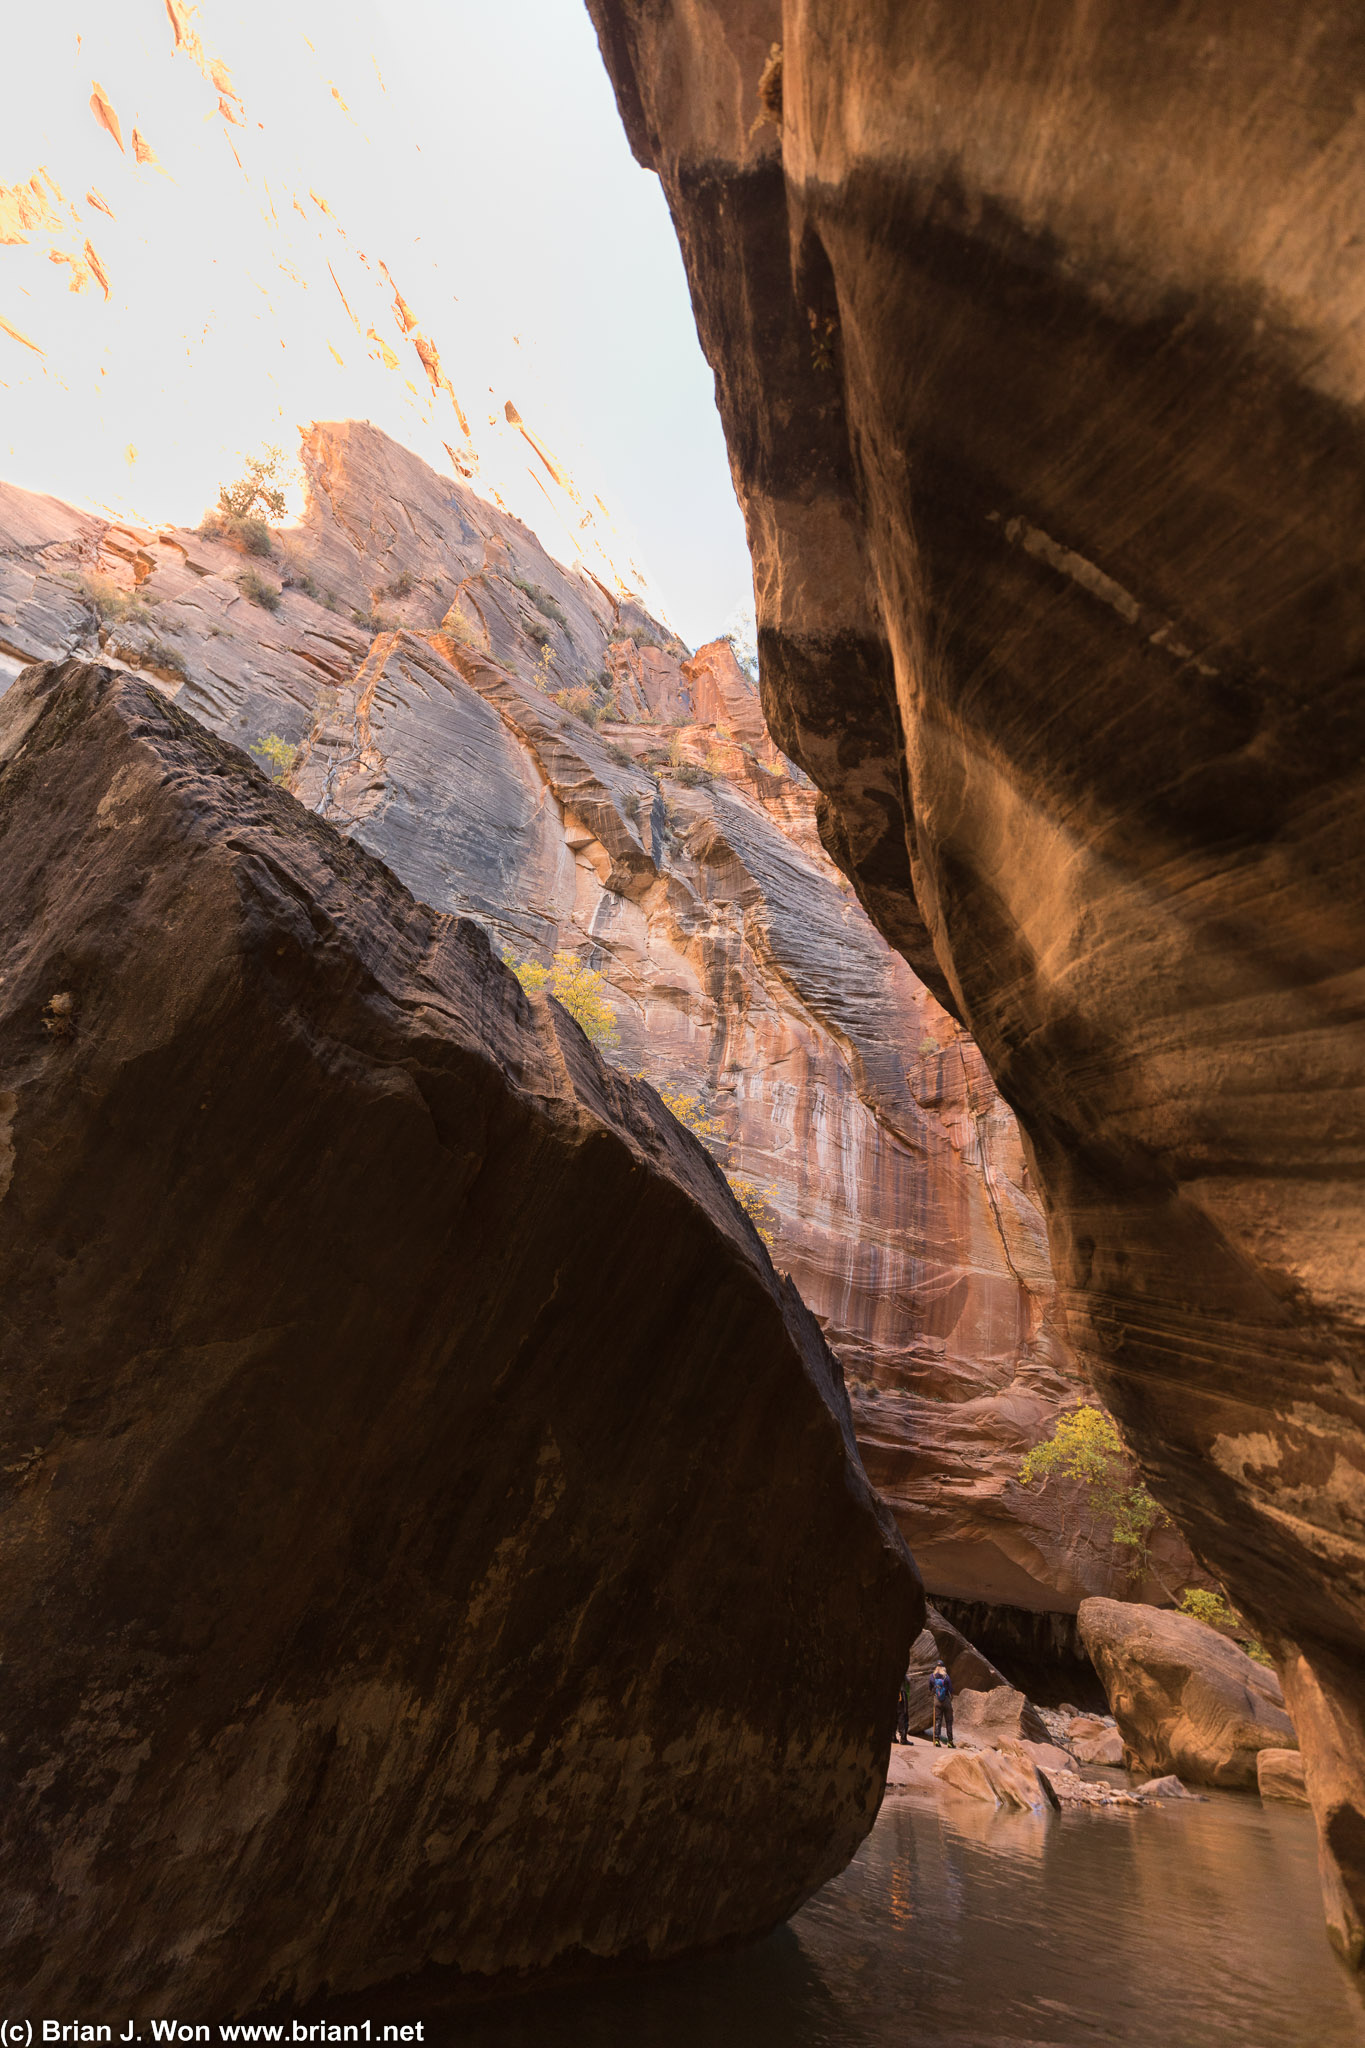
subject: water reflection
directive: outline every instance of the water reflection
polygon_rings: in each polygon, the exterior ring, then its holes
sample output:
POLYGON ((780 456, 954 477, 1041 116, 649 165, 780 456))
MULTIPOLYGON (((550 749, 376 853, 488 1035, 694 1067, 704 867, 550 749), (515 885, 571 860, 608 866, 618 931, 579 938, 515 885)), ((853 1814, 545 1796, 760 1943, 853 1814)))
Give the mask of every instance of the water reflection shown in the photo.
POLYGON ((890 1802, 856 1861, 780 1933, 741 1953, 617 1983, 521 2001, 429 2026, 428 2037, 476 2048, 906 2048, 932 2040, 974 2048, 1078 2048, 1111 2043, 1143 2048, 1360 2048, 1365 2031, 1362 1995, 1329 1951, 1322 1926, 1312 1822, 1302 1809, 1263 1807, 1255 1798, 1221 1795, 1204 1804, 1131 1811, 1001 1814, 975 1802, 890 1802))

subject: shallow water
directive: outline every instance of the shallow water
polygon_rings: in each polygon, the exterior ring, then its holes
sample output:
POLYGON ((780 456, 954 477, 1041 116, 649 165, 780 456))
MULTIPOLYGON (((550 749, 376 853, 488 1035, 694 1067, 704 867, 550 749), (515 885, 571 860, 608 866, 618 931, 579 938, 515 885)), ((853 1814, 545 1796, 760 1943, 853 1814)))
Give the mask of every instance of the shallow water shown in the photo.
POLYGON ((1262 1804, 1254 1796, 1212 1795, 1206 1803, 1040 1816, 999 1813, 961 1798, 934 1804, 893 1796, 855 1862, 774 1937, 734 1955, 494 2008, 428 2027, 428 2037, 483 2048, 902 2048, 941 2041, 948 2048, 1093 2048, 1360 2048, 1365 2039, 1365 1999, 1331 1952, 1323 1929, 1312 1818, 1304 1809, 1262 1804))

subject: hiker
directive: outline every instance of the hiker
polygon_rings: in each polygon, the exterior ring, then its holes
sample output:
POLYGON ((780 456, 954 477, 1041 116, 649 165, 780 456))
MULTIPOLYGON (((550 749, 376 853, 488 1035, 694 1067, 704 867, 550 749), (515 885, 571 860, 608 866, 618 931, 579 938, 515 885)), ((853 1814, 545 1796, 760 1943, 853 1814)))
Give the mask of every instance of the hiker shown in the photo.
POLYGON ((909 1721, 911 1674, 907 1672, 899 1691, 895 1742, 903 1745, 909 1742, 909 1721))
POLYGON ((939 1746, 941 1737, 946 1746, 954 1747, 952 1712, 952 1681, 944 1664, 940 1662, 935 1666, 930 1682, 933 1695, 933 1744, 939 1746))

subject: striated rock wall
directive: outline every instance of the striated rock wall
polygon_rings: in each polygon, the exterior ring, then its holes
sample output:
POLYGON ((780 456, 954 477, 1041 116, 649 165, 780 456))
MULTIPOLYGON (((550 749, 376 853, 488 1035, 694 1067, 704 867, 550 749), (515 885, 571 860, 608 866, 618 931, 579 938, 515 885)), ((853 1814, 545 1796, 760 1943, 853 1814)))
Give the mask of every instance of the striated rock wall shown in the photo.
POLYGON ((145 680, 74 659, 28 670, 0 706, 0 1298, 7 1448, 0 1503, 5 1688, 0 1707, 0 1984, 9 2005, 84 2020, 297 2007, 423 1972, 422 1999, 709 1948, 766 1932, 849 1860, 882 1795, 897 1687, 925 1608, 905 1547, 859 1466, 838 1367, 791 1284, 780 1281, 710 1158, 644 1087, 604 1065, 562 1010, 524 994, 475 925, 417 903, 381 863, 309 814, 145 680))
POLYGON ((1278 1654, 1319 1823, 1329 1924, 1348 1956, 1365 1955, 1365 1429, 1362 1263, 1365 657, 1364 262, 1354 224, 1365 188, 1365 37, 1346 0, 1132 9, 1112 0, 834 6, 833 0, 588 0, 634 150, 660 174, 676 223, 754 553, 765 705, 774 735, 821 787, 823 838, 881 930, 969 1029, 1028 1138, 1071 1335, 1189 1538, 1278 1654))
MULTIPOLYGON (((619 1018, 623 1069, 695 1094, 721 1130, 723 1163, 766 1190, 776 1221, 775 1257, 816 1313, 845 1370, 865 1465, 894 1511, 934 1592, 1019 1609, 1072 1612, 1086 1594, 1162 1596, 1159 1582, 1131 1583, 1126 1559, 1066 1484, 1024 1490, 1015 1477, 1023 1454, 1081 1389, 1059 1325, 1043 1220, 1016 1126, 974 1045, 875 930, 818 840, 815 791, 772 747, 754 687, 723 640, 688 655, 655 623, 549 559, 522 527, 365 425, 316 426, 304 439, 311 503, 267 563, 187 531, 129 533, 0 486, 0 633, 25 657, 84 643, 136 666, 222 735, 249 746, 272 734, 299 748, 288 784, 303 803, 383 859, 422 902, 475 917, 517 957, 544 960, 565 945, 600 969, 619 1018), (241 594, 245 567, 281 590, 275 613, 241 594), (81 588, 105 592, 103 622, 81 588)), ((1179 1543, 1163 1536, 1158 1563, 1168 1585, 1195 1571, 1179 1543)))

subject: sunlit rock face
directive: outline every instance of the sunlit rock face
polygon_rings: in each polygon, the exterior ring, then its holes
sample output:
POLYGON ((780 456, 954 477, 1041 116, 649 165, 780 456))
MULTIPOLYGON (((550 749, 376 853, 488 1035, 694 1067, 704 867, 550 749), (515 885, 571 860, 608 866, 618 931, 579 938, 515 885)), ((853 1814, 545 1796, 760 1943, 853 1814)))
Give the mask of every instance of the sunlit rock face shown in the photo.
POLYGON ((378 860, 316 819, 144 680, 75 660, 28 670, 0 704, 0 1280, 9 1452, 4 1484, 3 1919, 0 1982, 9 2000, 74 2018, 292 2007, 430 1969, 431 1994, 708 1948, 770 1929, 847 1862, 877 1813, 901 1673, 925 1606, 903 1543, 859 1466, 838 1366, 790 1283, 779 1280, 711 1158, 644 1087, 604 1065, 562 1010, 524 994, 476 925, 419 904, 378 860))
MULTIPOLYGON (((754 686, 724 640, 688 654, 658 625, 552 561, 524 528, 369 427, 350 422, 312 429, 303 449, 312 487, 305 519, 262 560, 185 530, 125 529, 0 485, 0 640, 13 664, 82 647, 135 667, 220 734, 250 748, 273 736, 299 749, 288 783, 300 801, 383 859, 422 902, 475 917, 518 959, 546 960, 563 945, 599 968, 620 1022, 619 1065, 695 1096, 719 1129, 723 1163, 767 1192, 776 1221, 775 1259, 814 1310, 845 1369, 862 1453, 934 1590, 950 1597, 1071 1613, 1086 1594, 1163 1596, 1157 1581, 1131 1582, 1126 1559, 1070 1486, 1020 1487, 1020 1460, 1082 1389, 1059 1325, 1044 1225, 1015 1124, 974 1045, 877 933, 818 839, 815 792, 772 747, 754 686), (275 612, 244 596, 239 578, 254 574, 279 595, 275 612), (594 729, 568 706, 610 714, 594 729)), ((1165 1536, 1160 1575, 1173 1586, 1194 1568, 1165 1536)))
POLYGON ((1330 1925, 1355 1959, 1365 1943, 1365 1412, 1361 1394, 1362 864, 1365 616, 1362 541, 1365 268, 1353 229, 1365 167, 1365 48, 1355 7, 1193 4, 1159 11, 1051 0, 1041 8, 660 0, 589 0, 634 149, 660 173, 676 222, 753 545, 768 723, 825 793, 824 838, 880 927, 968 1027, 1030 1140, 1070 1332, 1187 1534, 1279 1654, 1321 1831, 1330 1925))

